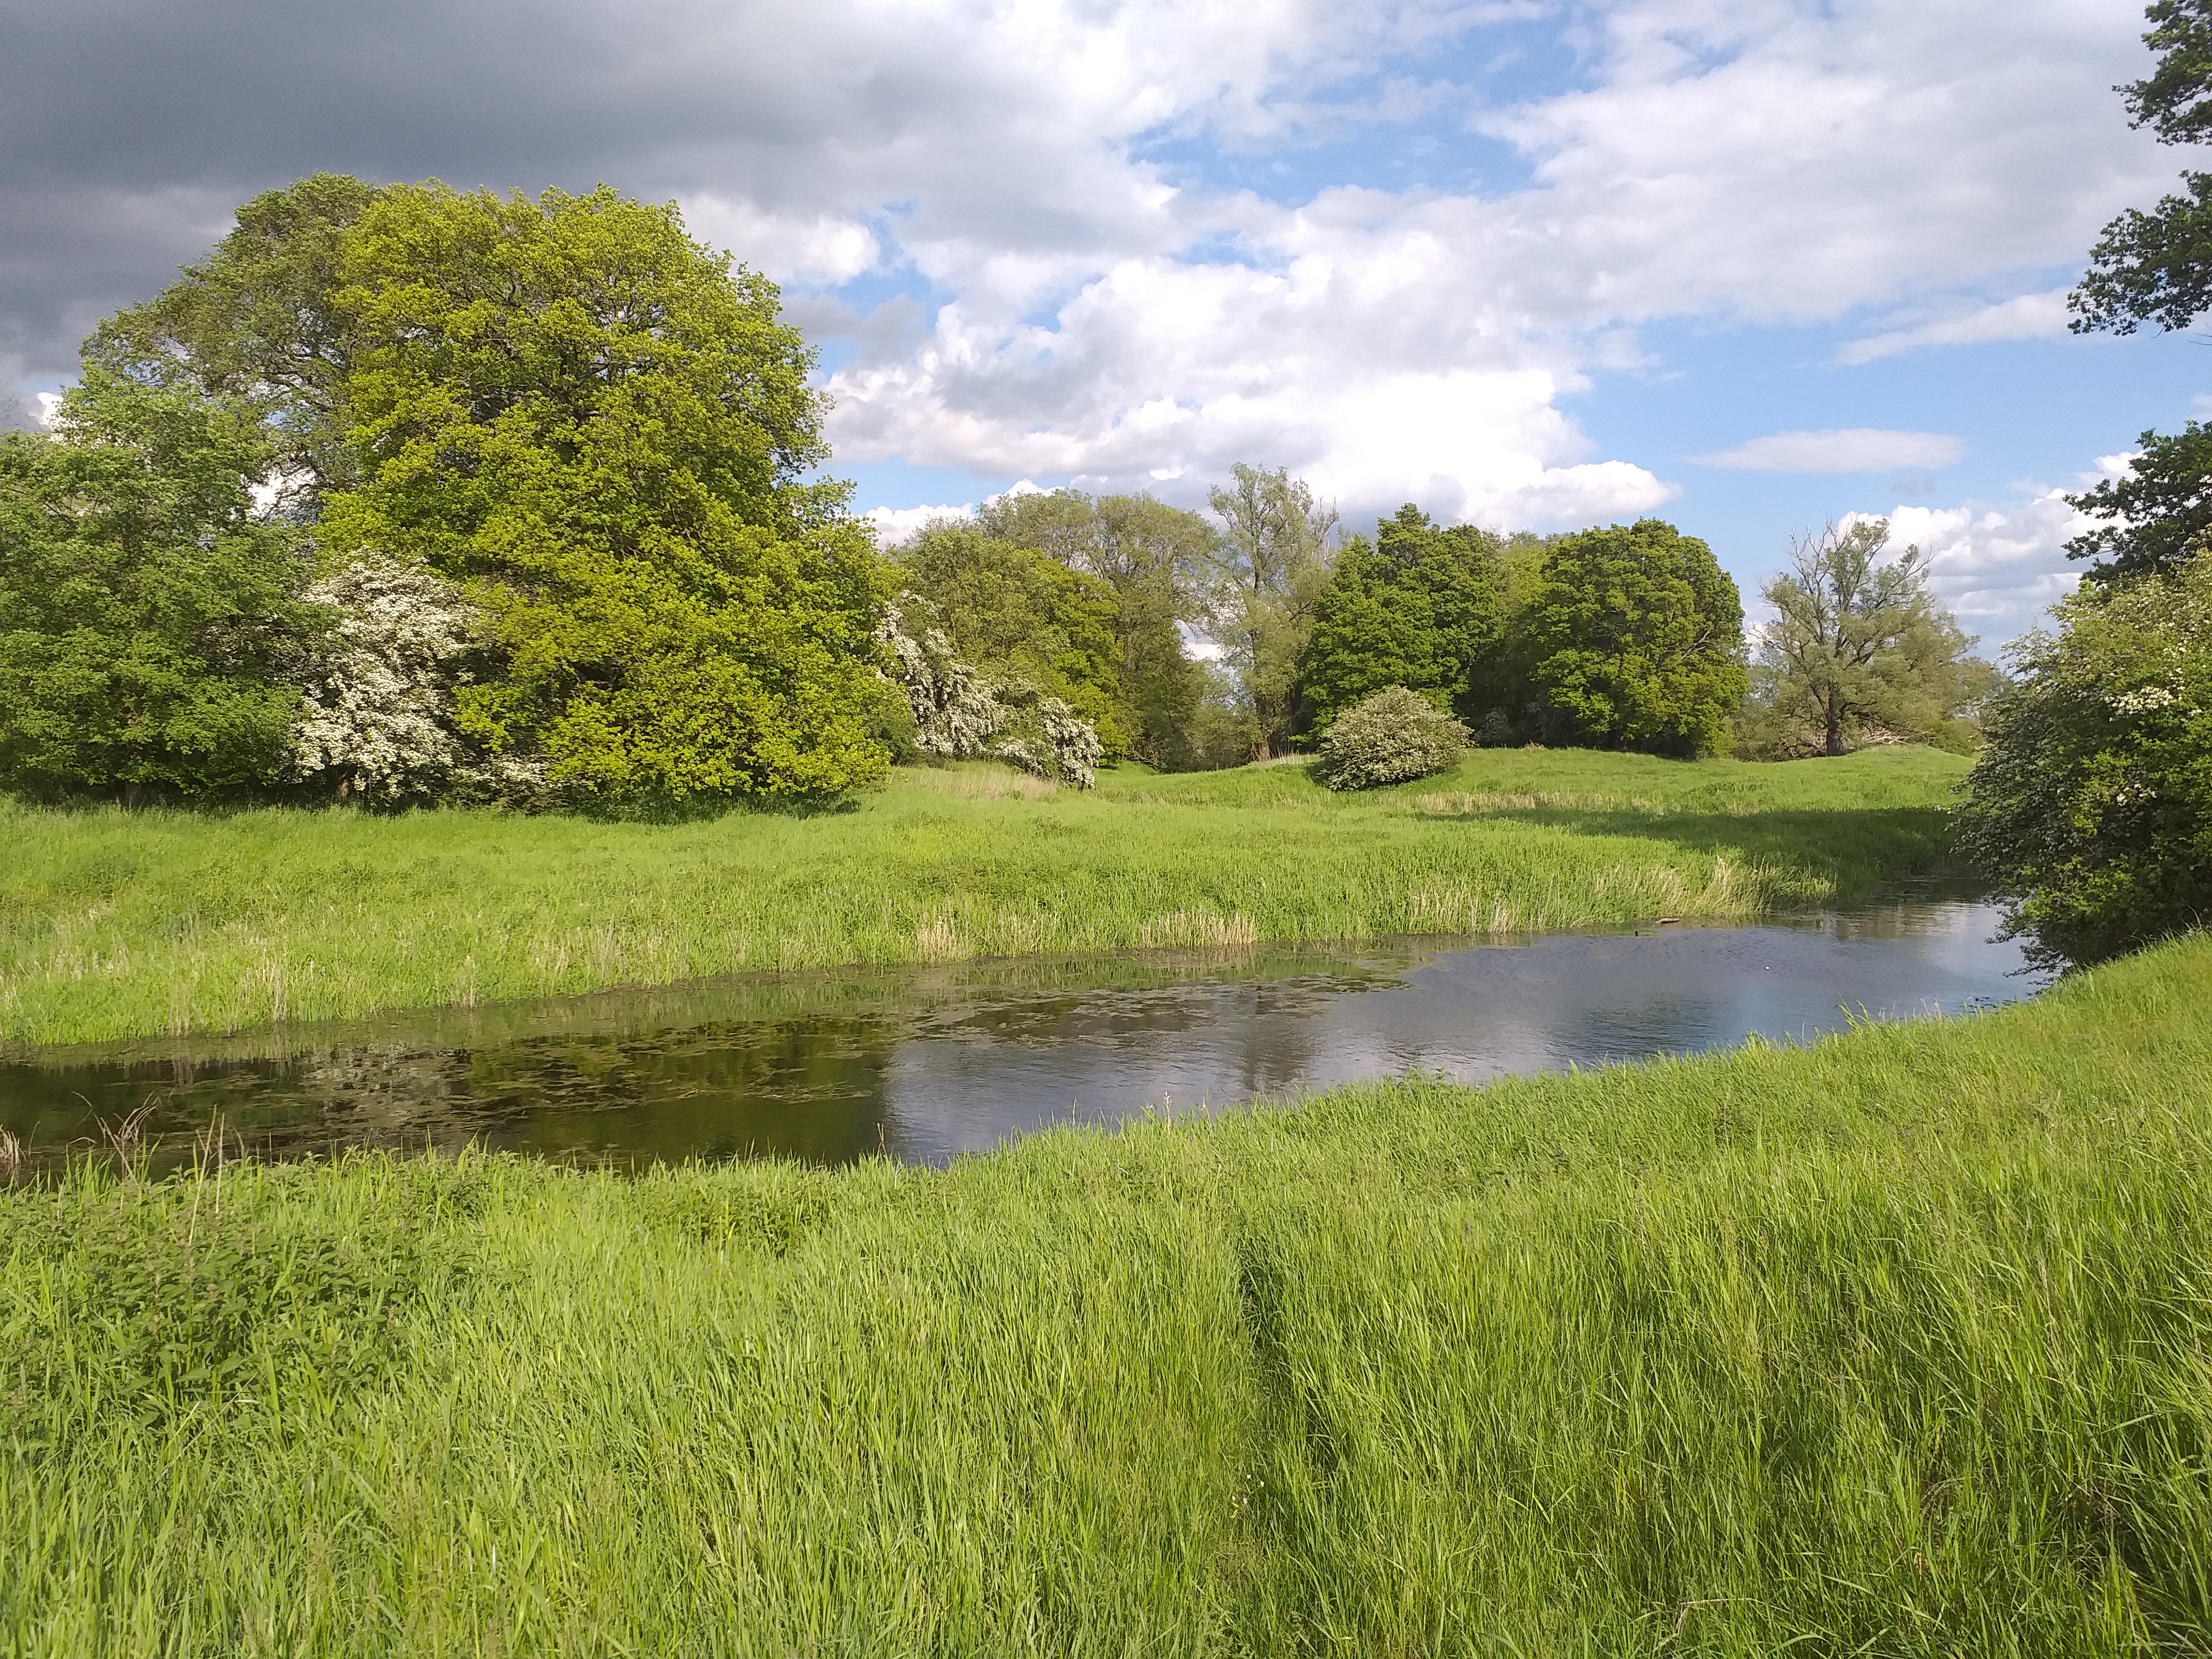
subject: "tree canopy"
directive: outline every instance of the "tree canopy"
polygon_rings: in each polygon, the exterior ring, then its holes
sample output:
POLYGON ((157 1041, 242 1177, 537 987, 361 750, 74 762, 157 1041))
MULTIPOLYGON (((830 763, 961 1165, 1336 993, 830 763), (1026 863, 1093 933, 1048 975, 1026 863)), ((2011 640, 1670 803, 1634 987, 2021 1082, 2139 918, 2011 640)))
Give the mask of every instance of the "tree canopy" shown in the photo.
POLYGON ((1705 544, 1657 520, 1561 537, 1547 547, 1525 626, 1534 659, 1531 674, 1571 740, 1595 745, 1689 757, 1717 749, 1747 688, 1741 602, 1736 587, 1705 544))
POLYGON ((85 345, 86 362, 126 378, 240 401, 258 411, 272 441, 276 473, 301 494, 309 512, 324 491, 357 481, 345 410, 351 352, 349 326, 336 301, 350 229, 381 190, 350 176, 319 173, 257 197, 238 209, 234 228, 203 261, 188 266, 164 294, 103 321, 85 345))
POLYGON ((1992 671, 1964 657, 1972 642, 1931 595, 1918 548, 1885 560, 1890 532, 1887 520, 1860 520, 1792 540, 1791 568, 1769 582, 1763 595, 1776 614, 1761 635, 1756 679, 1768 714, 1783 721, 1808 726, 1821 753, 1845 754, 1870 726, 1899 736, 1928 738, 1962 704, 1978 694, 1992 671))
POLYGON ((2122 476, 2100 481, 2092 490, 2066 498, 2077 510, 2105 522, 2068 542, 2069 557, 2100 559, 2087 574, 2091 580, 2107 585, 2172 571, 2212 541, 2212 430, 2191 419, 2180 434, 2166 436, 2150 430, 2141 434, 2142 450, 2122 476))
POLYGON ((142 790, 204 793, 270 784, 282 776, 300 695, 289 678, 325 619, 299 597, 306 564, 298 532, 257 515, 252 489, 273 463, 258 414, 235 399, 205 398, 187 388, 144 385, 95 367, 62 401, 55 434, 0 434, 0 785, 40 793, 96 791, 135 799, 142 790))
POLYGON ((1498 538, 1468 525, 1442 528, 1410 502, 1379 525, 1374 543, 1356 537, 1344 548, 1320 599, 1301 680, 1309 721, 1324 731, 1340 712, 1385 687, 1397 685, 1423 693, 1471 726, 1508 695, 1502 666, 1505 623, 1505 581, 1498 538))
MULTIPOLYGON (((87 344, 88 386, 126 389, 237 433, 228 485, 278 498, 210 533, 223 546, 269 541, 280 520, 303 528, 324 574, 398 562, 388 580, 338 582, 329 592, 408 588, 416 568, 458 586, 457 604, 482 623, 478 672, 452 690, 459 732, 490 769, 518 768, 566 793, 604 799, 832 795, 881 775, 887 760, 868 718, 884 697, 880 563, 841 485, 809 480, 827 453, 811 349, 781 316, 775 284, 688 238, 675 208, 636 203, 609 189, 526 198, 318 175, 247 203, 232 234, 163 295, 109 320, 87 344)), ((65 435, 55 454, 82 468, 93 451, 65 435)), ((401 764, 383 776, 429 775, 401 764)), ((25 462, 17 493, 37 482, 25 462)))
MULTIPOLYGON (((2212 174, 2185 170, 2181 194, 2168 194, 2148 213, 2130 208, 2109 223, 2091 253, 2090 268, 2069 300, 2075 331, 2110 331, 2128 335, 2147 322, 2167 330, 2182 330, 2212 306, 2212 174)), ((2160 57, 2152 76, 2121 88, 2133 125, 2148 129, 2165 144, 2201 143, 2212 137, 2212 0, 2155 0, 2145 14, 2154 26, 2142 39, 2160 57)))

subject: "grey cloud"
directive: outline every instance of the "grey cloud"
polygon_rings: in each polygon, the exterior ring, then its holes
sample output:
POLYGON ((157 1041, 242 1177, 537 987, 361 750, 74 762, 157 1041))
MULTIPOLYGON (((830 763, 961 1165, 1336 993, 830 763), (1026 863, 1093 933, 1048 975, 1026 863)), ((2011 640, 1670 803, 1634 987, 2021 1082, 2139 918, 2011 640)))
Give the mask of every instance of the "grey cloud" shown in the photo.
POLYGON ((742 194, 769 211, 871 210, 930 186, 904 218, 917 238, 983 234, 1002 247, 1105 246, 1127 233, 1107 179, 1069 176, 1066 143, 1009 143, 1007 131, 1049 106, 1049 88, 1021 88, 945 23, 919 17, 877 26, 864 42, 836 9, 797 3, 615 5, 601 0, 523 5, 510 0, 401 0, 374 7, 303 8, 271 0, 217 0, 186 7, 149 0, 0 2, 0 367, 14 383, 46 384, 72 369, 76 342, 99 316, 155 291, 222 233, 231 207, 251 194, 326 168, 380 179, 439 177, 462 187, 585 189, 601 180, 652 198, 708 188, 742 194))

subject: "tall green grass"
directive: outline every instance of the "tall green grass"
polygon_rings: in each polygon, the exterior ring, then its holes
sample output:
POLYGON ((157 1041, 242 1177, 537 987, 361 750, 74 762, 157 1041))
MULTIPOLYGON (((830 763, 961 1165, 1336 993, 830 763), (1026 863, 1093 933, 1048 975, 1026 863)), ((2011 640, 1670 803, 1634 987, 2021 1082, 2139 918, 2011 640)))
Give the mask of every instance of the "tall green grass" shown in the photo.
POLYGON ((33 1654, 250 1654, 2179 1655, 2205 1651, 2212 1609, 2212 947, 2197 940, 2075 979, 2036 1002, 1968 1019, 1866 1028, 1812 1045, 1464 1089, 1412 1079, 1194 1123, 1052 1133, 943 1173, 744 1165, 626 1178, 497 1158, 228 1168, 157 1186, 93 1173, 0 1198, 0 1649, 33 1654))
POLYGON ((380 817, 341 810, 200 813, 40 810, 0 802, 0 1046, 63 1044, 137 1036, 207 1034, 401 1006, 459 1006, 761 969, 1433 933, 1512 933, 1680 916, 1745 915, 1868 896, 1885 884, 1941 866, 1947 841, 1940 808, 1964 763, 1929 750, 1894 750, 1830 761, 1758 766, 1604 755, 1485 750, 1447 776, 1370 795, 1334 796, 1291 766, 1176 778, 1114 774, 1095 795, 1053 791, 997 768, 908 772, 848 811, 804 818, 736 811, 708 821, 656 824, 455 811, 380 817))

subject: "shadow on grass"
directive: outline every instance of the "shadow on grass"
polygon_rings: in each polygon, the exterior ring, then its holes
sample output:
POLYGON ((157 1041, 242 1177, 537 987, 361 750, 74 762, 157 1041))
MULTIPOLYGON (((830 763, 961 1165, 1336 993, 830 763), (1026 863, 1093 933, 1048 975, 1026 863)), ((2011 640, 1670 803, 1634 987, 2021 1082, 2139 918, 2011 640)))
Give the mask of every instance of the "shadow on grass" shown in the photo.
POLYGON ((1764 810, 1752 814, 1540 807, 1498 809, 1476 813, 1422 813, 1429 822, 1500 820, 1593 836, 1621 836, 1666 842, 1697 854, 1799 871, 1832 881, 1838 901, 1865 900, 1902 881, 1966 878, 1972 873, 1955 852, 1954 824, 1949 814, 1937 808, 1764 810))

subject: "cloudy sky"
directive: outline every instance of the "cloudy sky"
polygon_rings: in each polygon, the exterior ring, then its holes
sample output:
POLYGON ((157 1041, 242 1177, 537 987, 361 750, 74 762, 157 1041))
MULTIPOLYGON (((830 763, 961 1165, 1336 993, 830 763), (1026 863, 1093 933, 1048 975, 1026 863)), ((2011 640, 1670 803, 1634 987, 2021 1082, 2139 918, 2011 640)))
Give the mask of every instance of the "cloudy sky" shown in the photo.
POLYGON ((683 204, 693 230, 775 276, 822 354, 840 473, 893 526, 1026 481, 1152 491, 1189 506, 1237 460, 1291 466, 1358 523, 1412 499, 1443 519, 1547 530, 1658 514, 1707 538, 1748 591, 1781 561, 1790 532, 1852 511, 1883 514, 1935 556, 1944 594, 1991 646, 2019 632, 2068 581, 2064 492, 2119 463, 2137 433, 2212 409, 2212 355, 2197 335, 2081 339, 2064 333, 2063 297, 2100 225, 2125 204, 2148 204, 2190 159, 2128 130, 2114 86, 2148 67, 2132 0, 403 0, 328 9, 277 0, 0 0, 0 379, 29 409, 70 374, 76 342, 101 314, 150 294, 222 234, 238 200, 314 169, 529 190, 598 183, 683 204))

